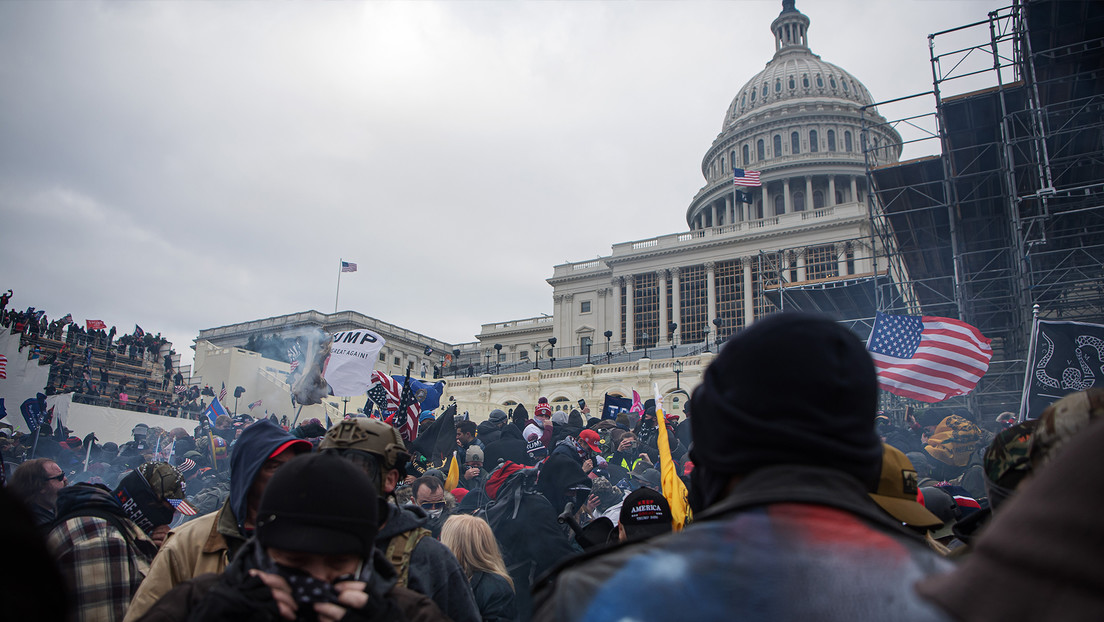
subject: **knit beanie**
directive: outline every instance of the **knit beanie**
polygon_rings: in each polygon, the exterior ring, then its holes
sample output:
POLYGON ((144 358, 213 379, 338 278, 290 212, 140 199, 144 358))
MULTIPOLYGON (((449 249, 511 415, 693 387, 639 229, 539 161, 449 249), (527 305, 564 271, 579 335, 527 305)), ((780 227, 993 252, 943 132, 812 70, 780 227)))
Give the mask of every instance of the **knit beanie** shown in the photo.
POLYGON ((368 559, 372 554, 374 540, 378 529, 379 497, 371 478, 353 462, 333 454, 306 454, 297 457, 284 465, 273 474, 262 497, 257 514, 257 537, 262 545, 292 551, 330 555, 357 554, 368 559))
POLYGON ((766 465, 799 464, 831 468, 849 473, 874 492, 880 472, 882 448, 874 426, 877 407, 877 383, 873 361, 859 339, 850 331, 828 317, 802 313, 779 313, 758 321, 732 338, 705 372, 702 384, 693 392, 694 419, 693 432, 695 473, 704 468, 725 475, 745 474, 766 465))

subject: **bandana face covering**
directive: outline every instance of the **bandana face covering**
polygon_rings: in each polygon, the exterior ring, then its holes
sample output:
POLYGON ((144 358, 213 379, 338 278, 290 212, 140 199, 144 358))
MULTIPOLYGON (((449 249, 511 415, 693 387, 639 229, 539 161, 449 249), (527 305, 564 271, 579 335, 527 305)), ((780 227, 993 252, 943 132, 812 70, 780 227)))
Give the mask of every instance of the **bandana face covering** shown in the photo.
POLYGON ((317 614, 312 605, 317 602, 337 603, 338 594, 333 584, 348 581, 358 580, 363 566, 363 561, 355 573, 342 575, 332 583, 315 578, 306 571, 276 563, 268 556, 258 551, 260 570, 283 577, 287 582, 292 592, 292 596, 298 607, 296 621, 301 622, 314 622, 318 620, 317 614))

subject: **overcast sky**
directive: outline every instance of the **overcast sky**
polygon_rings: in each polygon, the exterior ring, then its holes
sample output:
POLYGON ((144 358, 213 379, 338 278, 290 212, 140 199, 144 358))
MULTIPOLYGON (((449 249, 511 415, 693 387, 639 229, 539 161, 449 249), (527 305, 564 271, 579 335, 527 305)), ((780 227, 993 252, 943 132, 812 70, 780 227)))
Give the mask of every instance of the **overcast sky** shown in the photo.
MULTIPOLYGON (((450 342, 472 341, 481 324, 552 313, 550 278, 554 264, 607 255, 612 244, 686 230, 685 210, 702 183, 701 162, 734 95, 774 54, 769 24, 781 11, 780 1, 688 2, 322 2, 7 2, 0 2, 0 286, 15 289, 15 307, 37 306, 54 319, 65 314, 165 334, 190 361, 190 342, 205 328, 313 309, 333 312, 339 258, 358 263, 359 272, 342 275, 340 306, 450 342)), ((812 52, 856 75, 880 101, 931 89, 927 34, 981 19, 1000 3, 951 0, 801 1, 796 6, 809 16, 812 52)))

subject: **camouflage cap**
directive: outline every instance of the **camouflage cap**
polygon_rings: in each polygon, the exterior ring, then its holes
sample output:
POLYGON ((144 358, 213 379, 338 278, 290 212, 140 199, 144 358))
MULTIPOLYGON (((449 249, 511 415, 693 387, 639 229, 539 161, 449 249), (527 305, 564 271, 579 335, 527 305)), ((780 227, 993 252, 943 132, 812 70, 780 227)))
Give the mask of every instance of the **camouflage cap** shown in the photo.
POLYGON ((162 501, 169 499, 184 499, 183 477, 177 470, 165 462, 149 462, 141 465, 136 469, 149 484, 155 495, 162 501))
POLYGON ((1039 423, 1031 440, 1029 454, 1033 467, 1037 468, 1049 462, 1059 453, 1060 448, 1090 424, 1104 415, 1104 388, 1091 388, 1085 391, 1069 394, 1049 406, 1038 419, 1039 423))

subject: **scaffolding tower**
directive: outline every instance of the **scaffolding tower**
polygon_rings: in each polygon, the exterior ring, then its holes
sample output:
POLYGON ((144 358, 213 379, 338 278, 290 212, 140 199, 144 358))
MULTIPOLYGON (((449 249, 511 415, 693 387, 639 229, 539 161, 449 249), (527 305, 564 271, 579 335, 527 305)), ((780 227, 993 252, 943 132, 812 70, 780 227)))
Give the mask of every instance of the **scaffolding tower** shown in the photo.
POLYGON ((862 148, 866 157, 873 247, 882 251, 874 256, 876 309, 889 313, 954 317, 975 326, 992 341, 994 355, 988 372, 968 399, 955 403, 986 415, 1017 410, 1030 338, 1033 305, 1038 305, 1040 318, 1104 322, 1104 3, 1091 1, 1017 0, 1014 5, 990 12, 985 20, 929 35, 933 90, 875 104, 886 122, 865 114, 862 148), (869 144, 865 136, 880 123, 888 123, 903 135, 905 151, 933 154, 893 163, 887 162, 888 147, 869 144))

